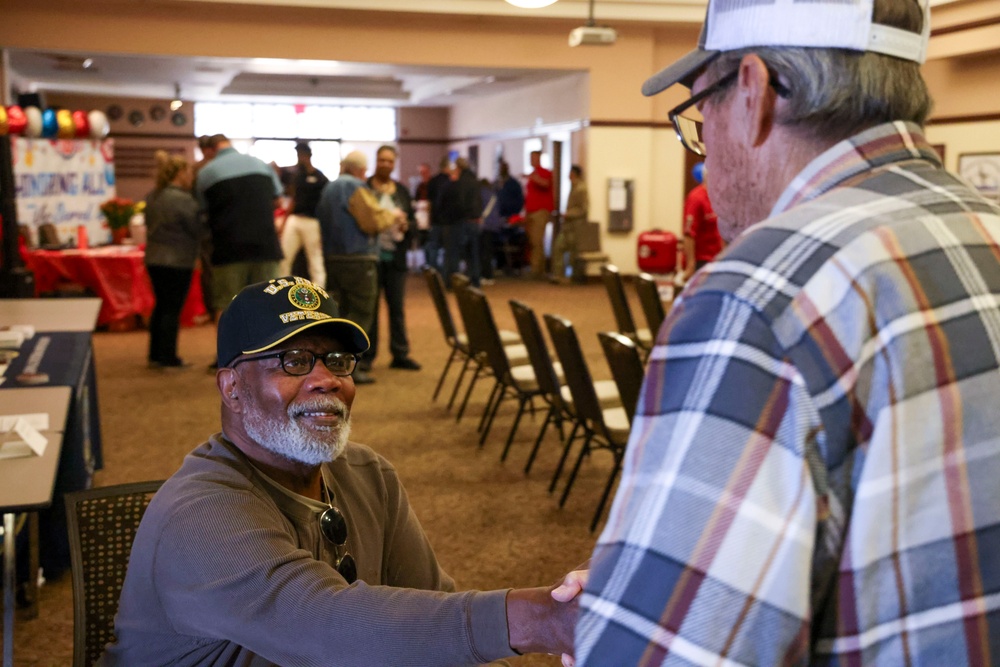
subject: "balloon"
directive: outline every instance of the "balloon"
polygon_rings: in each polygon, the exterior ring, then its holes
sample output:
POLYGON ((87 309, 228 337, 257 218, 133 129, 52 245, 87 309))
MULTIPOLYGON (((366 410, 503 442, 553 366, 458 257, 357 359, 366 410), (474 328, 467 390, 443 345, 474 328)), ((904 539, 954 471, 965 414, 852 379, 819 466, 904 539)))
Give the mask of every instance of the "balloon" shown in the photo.
POLYGON ((27 119, 25 114, 21 107, 16 105, 13 105, 7 108, 8 126, 9 134, 20 134, 25 131, 27 123, 27 119))
POLYGON ((71 112, 65 109, 61 109, 56 112, 56 118, 58 129, 57 134, 59 138, 68 139, 73 137, 75 133, 75 127, 71 112))
POLYGON ((86 112, 81 110, 72 112, 72 119, 74 126, 74 135, 78 138, 87 138, 90 134, 90 126, 86 112))
POLYGON ((59 128, 55 109, 45 109, 42 113, 42 136, 48 138, 52 138, 57 136, 59 128))
POLYGON ((6 135, 8 132, 8 117, 6 109, 0 104, 0 136, 6 135))
POLYGON ((703 183, 704 177, 704 162, 698 162, 693 166, 692 171, 692 175, 695 181, 699 184, 703 183))
POLYGON ((90 127, 90 133, 92 138, 97 139, 101 139, 108 135, 110 129, 107 117, 101 110, 92 110, 88 115, 88 120, 90 127))
POLYGON ((36 107, 30 106, 23 109, 27 120, 27 124, 24 133, 28 137, 41 137, 43 130, 43 125, 42 112, 36 107))

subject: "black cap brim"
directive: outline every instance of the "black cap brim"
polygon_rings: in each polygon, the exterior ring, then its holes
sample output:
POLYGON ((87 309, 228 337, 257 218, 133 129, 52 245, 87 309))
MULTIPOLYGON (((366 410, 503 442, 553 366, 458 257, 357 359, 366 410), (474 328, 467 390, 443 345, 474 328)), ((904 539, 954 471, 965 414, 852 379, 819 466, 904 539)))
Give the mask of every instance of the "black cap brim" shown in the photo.
POLYGON ((341 318, 331 318, 321 320, 304 322, 301 326, 291 330, 282 331, 280 336, 262 346, 249 350, 242 350, 241 354, 250 354, 265 351, 307 330, 323 327, 323 330, 317 333, 328 335, 342 344, 347 352, 358 354, 365 352, 370 347, 370 341, 362 328, 352 321, 341 318))
POLYGON ((720 55, 721 51, 710 51, 698 48, 646 80, 642 87, 643 96, 653 96, 678 83, 690 88, 701 71, 711 62, 720 55))

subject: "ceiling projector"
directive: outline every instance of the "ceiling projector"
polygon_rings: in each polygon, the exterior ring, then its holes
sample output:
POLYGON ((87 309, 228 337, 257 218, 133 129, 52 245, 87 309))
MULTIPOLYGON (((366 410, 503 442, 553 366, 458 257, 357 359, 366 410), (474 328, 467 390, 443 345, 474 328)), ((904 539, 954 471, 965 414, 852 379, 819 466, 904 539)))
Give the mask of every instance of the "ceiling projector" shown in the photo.
POLYGON ((617 34, 614 28, 603 26, 592 26, 589 25, 576 28, 570 32, 568 42, 570 47, 575 47, 581 45, 610 45, 615 43, 617 34))

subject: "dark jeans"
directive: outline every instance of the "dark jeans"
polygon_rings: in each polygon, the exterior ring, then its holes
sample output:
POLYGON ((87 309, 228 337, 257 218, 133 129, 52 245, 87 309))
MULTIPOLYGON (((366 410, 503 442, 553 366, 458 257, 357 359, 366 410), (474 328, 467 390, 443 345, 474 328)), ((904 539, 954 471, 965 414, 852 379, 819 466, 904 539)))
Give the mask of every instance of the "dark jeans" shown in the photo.
POLYGON ((426 264, 440 273, 442 268, 439 260, 439 253, 443 246, 443 240, 444 236, 443 232, 444 228, 440 225, 432 225, 429 229, 427 235, 426 242, 424 243, 425 259, 426 264))
POLYGON ((370 337, 373 323, 378 304, 378 295, 377 258, 369 255, 326 255, 325 260, 327 275, 327 291, 337 302, 340 316, 350 320, 361 326, 370 337))
POLYGON ((492 280, 495 276, 494 263, 496 259, 497 249, 500 244, 499 237, 501 233, 497 230, 482 229, 480 236, 480 258, 482 278, 492 280))
POLYGON ((152 285, 156 301, 149 325, 150 334, 149 353, 148 360, 169 366, 180 362, 177 353, 177 341, 180 322, 180 315, 191 284, 193 269, 183 269, 164 266, 148 265, 147 269, 152 285))
POLYGON ((444 228, 445 246, 445 274, 446 284, 450 285, 450 276, 459 271, 459 263, 464 260, 466 274, 470 279, 471 284, 476 287, 480 286, 481 273, 479 240, 480 232, 480 225, 474 221, 462 221, 464 222, 449 225, 444 228))
MULTIPOLYGON (((392 261, 378 261, 378 285, 380 294, 384 297, 387 306, 389 326, 389 347, 393 360, 403 360, 409 356, 409 346, 405 321, 404 302, 407 271, 395 268, 392 261)), ((372 328, 369 333, 370 345, 369 349, 362 357, 369 361, 375 361, 378 351, 380 308, 376 306, 372 328)))

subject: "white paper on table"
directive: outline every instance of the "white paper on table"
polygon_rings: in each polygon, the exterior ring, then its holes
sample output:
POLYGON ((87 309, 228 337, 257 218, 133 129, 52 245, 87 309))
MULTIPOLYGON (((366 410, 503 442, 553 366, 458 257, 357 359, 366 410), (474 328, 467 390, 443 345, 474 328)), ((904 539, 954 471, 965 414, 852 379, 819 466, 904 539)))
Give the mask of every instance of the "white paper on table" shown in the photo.
POLYGON ((11 330, 0 330, 0 347, 5 348, 16 349, 20 348, 26 337, 23 332, 11 330))
POLYGON ((22 419, 28 422, 35 430, 42 431, 49 430, 49 413, 28 413, 17 415, 6 415, 0 416, 0 433, 12 431, 15 427, 18 420, 22 419))
POLYGON ((18 324, 14 325, 10 325, 3 327, 0 331, 5 331, 18 332, 23 334, 24 339, 31 339, 35 334, 35 326, 28 324, 18 324))
POLYGON ((21 439, 3 443, 0 447, 0 459, 26 457, 34 455, 40 456, 44 454, 48 440, 31 425, 27 419, 18 418, 12 430, 21 439))

